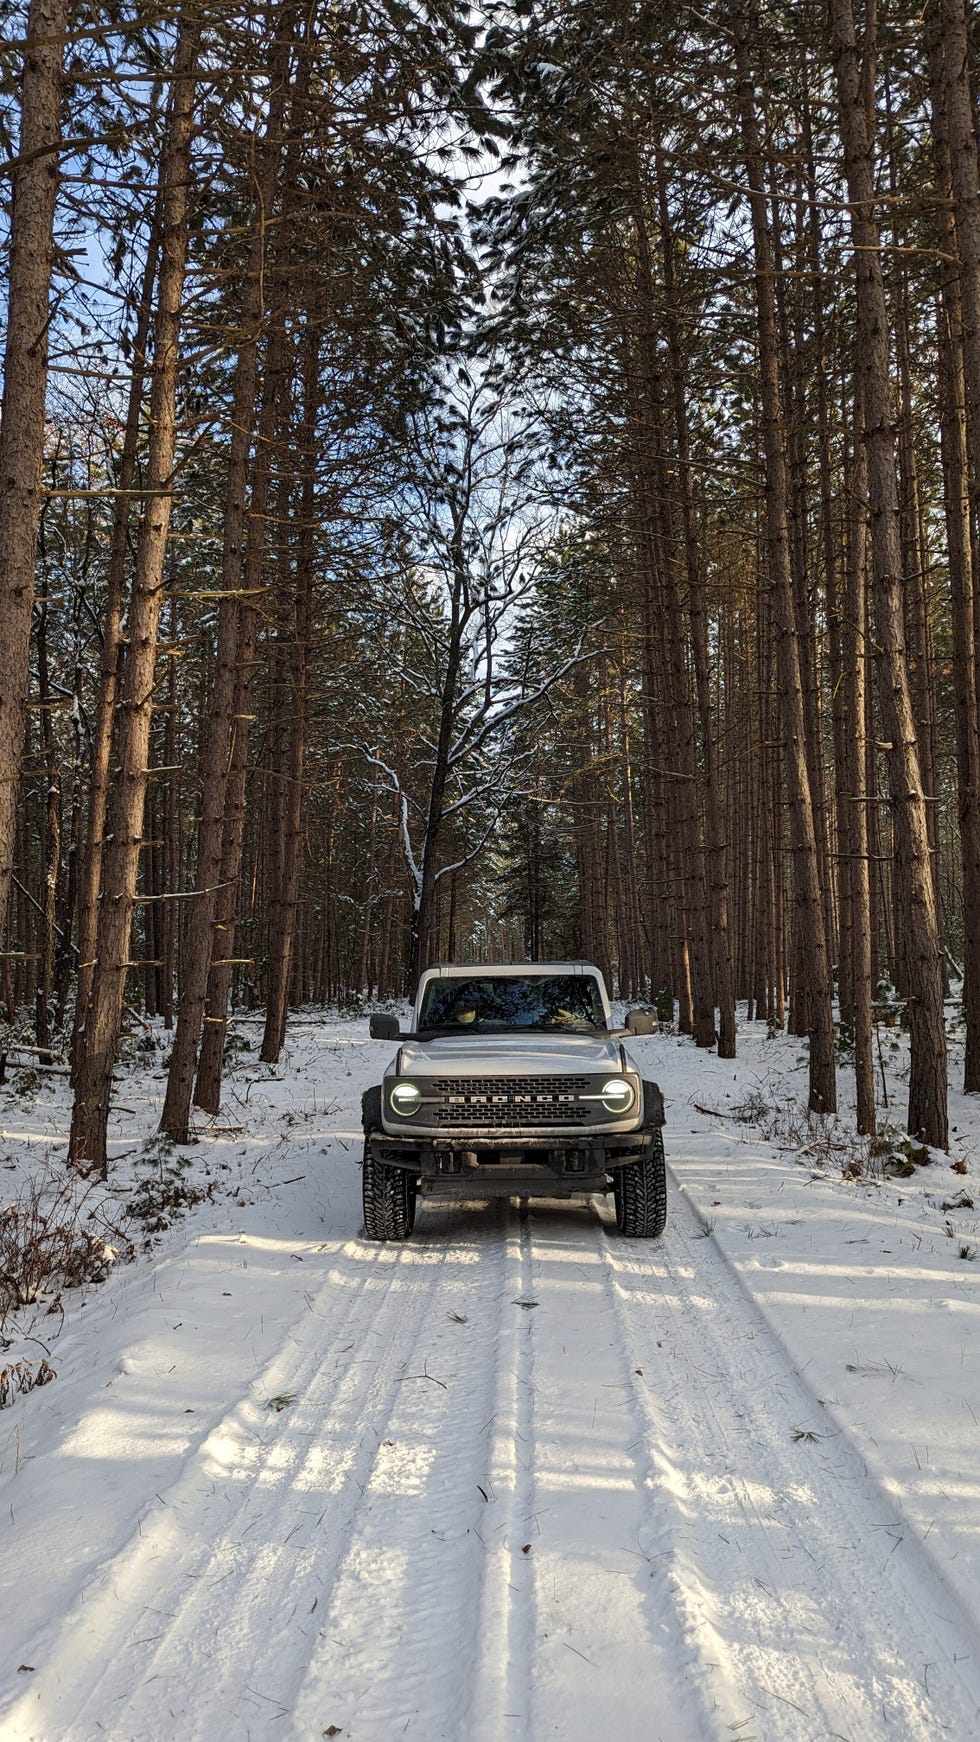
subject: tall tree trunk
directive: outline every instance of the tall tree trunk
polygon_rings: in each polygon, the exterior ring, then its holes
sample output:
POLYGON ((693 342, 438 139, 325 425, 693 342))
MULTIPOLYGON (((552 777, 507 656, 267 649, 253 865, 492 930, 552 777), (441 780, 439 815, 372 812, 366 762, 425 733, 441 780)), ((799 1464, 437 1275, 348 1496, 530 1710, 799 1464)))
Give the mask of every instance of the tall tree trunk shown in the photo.
POLYGON ((939 810, 936 767, 936 702, 919 463, 915 431, 910 328, 911 324, 908 266, 902 250, 899 217, 899 181, 895 153, 895 128, 890 83, 885 79, 885 137, 892 208, 890 231, 893 251, 892 290, 899 399, 896 446, 900 536, 906 634, 906 658, 921 774, 924 788, 944 995, 949 991, 948 968, 944 942, 940 873, 939 810))
POLYGON ((57 900, 61 856, 60 767, 55 745, 49 670, 48 632, 48 602, 46 594, 38 603, 37 648, 40 753, 39 772, 45 792, 42 833, 44 890, 40 943, 40 967, 36 992, 36 1039, 43 1060, 50 1063, 51 1005, 55 960, 57 900))
POLYGON ((224 818, 234 720, 242 593, 247 483, 255 410, 260 332, 264 313, 266 229, 272 211, 283 146, 283 122, 287 98, 292 9, 281 18, 281 29, 272 51, 271 89, 264 133, 259 145, 253 239, 249 248, 231 408, 231 434, 222 519, 221 599, 219 608, 214 677, 205 717, 201 765, 201 795, 196 876, 188 923, 185 970, 181 982, 178 1014, 160 1129, 181 1144, 189 1141, 191 1097, 215 937, 214 925, 221 868, 224 818))
POLYGON ((290 726, 280 878, 272 926, 266 1023, 261 1048, 262 1060, 275 1063, 284 1041, 291 977, 296 946, 298 901, 303 859, 303 789, 308 707, 308 667, 311 629, 316 500, 317 423, 320 393, 318 331, 310 322, 304 339, 303 418, 299 442, 299 461, 303 472, 300 502, 300 531, 296 556, 296 585, 290 660, 290 726))
MULTIPOLYGON (((620 922, 621 948, 621 972, 628 981, 632 998, 642 997, 645 990, 642 957, 637 870, 636 826, 634 802, 631 739, 627 707, 627 650, 624 646, 619 664, 618 681, 619 760, 624 834, 623 838, 625 906, 620 922)), ((535 808, 535 822, 539 826, 540 818, 535 808)))
MULTIPOLYGON (((575 716, 574 734, 576 774, 572 784, 573 826, 578 894, 580 946, 583 955, 598 966, 608 984, 611 979, 611 967, 604 882, 597 770, 600 761, 594 737, 594 719, 598 697, 592 673, 583 665, 576 670, 573 681, 575 716)), ((597 660, 595 676, 598 681, 604 676, 597 660)))
MULTIPOLYGON (((881 725, 888 744, 887 761, 895 844, 895 870, 905 943, 911 1052, 908 1130, 941 1150, 948 1142, 946 1046, 944 1024, 942 966, 926 812, 906 658, 900 524, 888 342, 888 323, 881 266, 879 229, 874 210, 874 165, 851 0, 830 0, 845 173, 850 204, 857 307, 858 386, 867 456, 872 537, 873 589, 881 725)), ((874 44, 864 43, 866 65, 874 44)))
POLYGON ((646 869, 645 929, 648 954, 651 994, 661 1012, 661 1020, 672 1022, 675 981, 668 942, 667 899, 669 876, 667 845, 668 828, 665 783, 660 762, 661 751, 657 726, 657 704, 651 646, 653 633, 649 610, 645 610, 642 649, 644 745, 643 807, 646 869), (661 1007, 669 1004, 669 1017, 661 1007))
MULTIPOLYGON (((179 608, 177 599, 171 596, 169 610, 165 712, 162 758, 164 766, 173 770, 166 782, 162 812, 163 841, 162 856, 162 884, 164 891, 172 893, 180 890, 183 855, 182 826, 183 809, 179 802, 177 670, 179 659, 179 608)), ((172 1030, 174 1023, 174 1004, 180 919, 179 903, 168 900, 161 902, 159 987, 158 994, 160 1012, 167 1030, 172 1030)))
POLYGON ((29 680, 29 654, 41 496, 54 216, 60 176, 59 144, 64 45, 69 9, 68 0, 33 0, 29 8, 21 101, 21 124, 17 165, 14 171, 9 256, 9 284, 0 435, 0 865, 0 941, 7 908, 14 857, 17 795, 29 680))
POLYGON ((847 918, 849 981, 847 994, 854 1039, 857 1131, 873 1137, 876 1129, 872 1017, 871 869, 868 818, 874 795, 865 791, 866 748, 865 739, 867 647, 866 549, 867 541, 867 451, 861 436, 862 419, 855 417, 856 438, 851 493, 841 684, 844 700, 841 744, 838 751, 841 776, 838 804, 848 814, 844 838, 847 855, 847 918))
POLYGON ((195 1104, 212 1113, 219 1111, 223 1057, 235 955, 236 918, 242 903, 242 860, 245 835, 248 752, 256 663, 257 601, 263 578, 267 545, 266 526, 272 478, 272 449, 284 394, 287 366, 287 343, 283 321, 278 319, 268 342, 252 480, 244 574, 244 602, 240 618, 233 733, 226 796, 218 896, 215 917, 218 957, 211 962, 204 1027, 194 1093, 195 1104))
POLYGON ((434 754, 418 887, 413 889, 414 898, 409 965, 409 993, 414 997, 421 973, 431 960, 434 943, 435 901, 438 877, 438 865, 449 777, 457 692, 463 657, 462 637, 467 619, 465 603, 469 589, 464 548, 464 528, 468 502, 457 498, 452 507, 452 530, 449 542, 449 553, 452 575, 446 663, 439 700, 439 726, 434 754))
POLYGON ((157 641, 164 586, 164 567, 172 504, 181 311, 187 255, 196 67, 201 26, 197 17, 181 20, 174 60, 172 94, 160 174, 162 196, 160 277, 155 327, 145 508, 141 519, 127 629, 127 654, 119 699, 118 772, 112 792, 93 977, 78 1065, 69 1154, 74 1163, 89 1162, 105 1176, 107 1172, 106 1132, 114 1058, 121 1026, 144 815, 157 641))
POLYGON ((121 627, 125 576, 131 518, 131 494, 135 480, 147 369, 147 350, 160 245, 160 197, 159 190, 149 237, 133 342, 133 365, 123 440, 116 480, 112 538, 107 571, 99 686, 91 744, 85 840, 79 882, 78 905, 78 962, 74 1033, 72 1049, 73 1071, 77 1066, 94 967, 106 815, 117 696, 123 650, 121 627))
POLYGON ((942 267, 940 352, 942 380, 941 425, 951 596, 960 839, 963 875, 964 956, 963 997, 966 1032, 964 1090, 980 1092, 980 729, 977 722, 978 606, 971 531, 980 522, 980 174, 972 102, 968 12, 963 0, 929 0, 925 16, 930 78, 939 242, 946 259, 942 267), (949 257, 959 258, 959 273, 949 265, 949 257))
MULTIPOLYGON (((832 725, 838 764, 842 768, 843 742, 836 710, 842 670, 840 591, 838 582, 834 503, 834 475, 830 385, 831 379, 825 301, 826 290, 821 249, 821 215, 816 203, 809 201, 805 213, 805 249, 801 257, 801 268, 808 270, 810 276, 817 433, 817 466, 819 489, 819 567, 822 571, 828 632, 832 725)), ((812 131, 812 117, 806 70, 801 76, 801 114, 804 175, 808 186, 814 186, 817 176, 812 131)), ((844 948, 838 925, 837 951, 839 991, 842 983, 844 948)), ((832 909, 834 904, 834 879, 829 859, 827 867, 827 898, 832 909)), ((832 941, 832 921, 826 918, 829 949, 832 941)), ((838 810, 837 827, 840 833, 841 820, 838 810)), ((839 888, 837 910, 841 905, 839 888)))
POLYGON ((812 1111, 828 1113, 836 1110, 832 980, 825 928, 813 804, 806 750, 806 725, 795 617, 789 543, 787 466, 782 417, 778 330, 773 282, 773 259, 766 207, 765 185, 748 45, 747 10, 738 4, 732 13, 736 50, 736 68, 745 162, 750 191, 755 252, 761 401, 766 472, 766 516, 778 686, 790 817, 797 910, 803 921, 808 944, 809 1104, 812 1111))
POLYGON ((661 652, 666 705, 660 719, 661 737, 670 759, 679 913, 682 917, 681 960, 682 1002, 690 1008, 682 1017, 682 1026, 691 1030, 697 1046, 715 1045, 715 1001, 709 933, 708 904, 700 814, 700 784, 696 718, 678 576, 678 559, 683 573, 685 558, 676 550, 685 530, 667 457, 668 444, 665 393, 655 328, 656 288, 647 222, 645 192, 639 163, 633 164, 638 330, 634 342, 635 361, 626 363, 637 379, 632 389, 634 464, 639 482, 645 533, 641 551, 649 596, 649 604, 662 632, 648 644, 661 652))
MULTIPOLYGON (((814 594, 809 547, 808 474, 809 422, 806 325, 802 288, 807 272, 801 217, 807 187, 797 171, 795 254, 789 257, 789 275, 784 264, 783 229, 778 193, 782 177, 770 160, 768 170, 773 256, 773 283, 780 343, 780 375, 783 392, 783 423, 786 452, 789 546, 798 654, 803 695, 804 739, 816 839, 818 880, 822 893, 827 960, 833 961, 835 914, 828 850, 821 708, 815 628, 818 616, 814 594)), ((793 994, 791 999, 789 1031, 801 1037, 809 1032, 809 943, 806 912, 795 901, 792 926, 793 994)))
POLYGON ((711 705, 708 618, 696 525, 687 408, 688 393, 680 335, 675 268, 675 250, 663 161, 658 148, 657 177, 661 244, 664 269, 665 321, 671 369, 674 421, 677 450, 692 653, 701 736, 702 778, 705 815, 705 879, 709 887, 712 937, 713 993, 719 1013, 718 1054, 725 1059, 736 1056, 735 1004, 729 931, 729 903, 727 846, 718 789, 716 748, 711 705))

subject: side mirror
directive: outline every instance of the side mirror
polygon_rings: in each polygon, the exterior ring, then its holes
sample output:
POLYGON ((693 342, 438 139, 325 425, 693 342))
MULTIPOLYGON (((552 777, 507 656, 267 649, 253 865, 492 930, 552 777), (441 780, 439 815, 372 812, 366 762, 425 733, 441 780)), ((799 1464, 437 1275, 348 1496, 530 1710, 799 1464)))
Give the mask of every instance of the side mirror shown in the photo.
POLYGON ((626 1016, 626 1027, 629 1033, 636 1035, 648 1035, 657 1031, 657 1020, 655 1015, 648 1011, 633 1010, 628 1012, 626 1016))
POLYGON ((384 1040, 397 1040, 400 1036, 400 1025, 397 1017, 387 1014, 375 1014, 370 1016, 369 1025, 369 1031, 371 1039, 384 1040))

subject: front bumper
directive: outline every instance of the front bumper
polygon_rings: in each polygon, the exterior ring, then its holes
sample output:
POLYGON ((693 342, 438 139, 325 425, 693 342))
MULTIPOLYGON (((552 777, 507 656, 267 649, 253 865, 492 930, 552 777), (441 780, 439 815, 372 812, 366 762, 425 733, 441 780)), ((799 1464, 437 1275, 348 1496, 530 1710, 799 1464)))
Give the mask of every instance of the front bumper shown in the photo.
POLYGON ((445 1137, 410 1136, 373 1130, 368 1137, 373 1158, 386 1165, 402 1167, 418 1175, 421 1195, 461 1199, 530 1196, 572 1197, 610 1190, 610 1172, 651 1156, 658 1134, 650 1129, 618 1134, 610 1132, 556 1136, 493 1132, 491 1136, 457 1132, 445 1137))

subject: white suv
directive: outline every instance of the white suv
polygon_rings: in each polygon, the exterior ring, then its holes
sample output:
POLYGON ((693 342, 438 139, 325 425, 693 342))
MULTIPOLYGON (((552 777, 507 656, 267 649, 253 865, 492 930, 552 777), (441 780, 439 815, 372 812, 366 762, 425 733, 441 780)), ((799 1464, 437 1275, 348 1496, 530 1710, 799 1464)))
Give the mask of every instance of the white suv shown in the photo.
POLYGON ((413 1229, 417 1194, 464 1201, 509 1197, 577 1198, 613 1191, 619 1229, 628 1236, 658 1236, 666 1221, 666 1180, 662 1137, 663 1099, 657 1084, 644 1081, 621 1040, 628 1033, 652 1033, 656 1022, 648 1012, 629 1012, 625 1029, 615 1029, 602 975, 585 962, 481 965, 440 965, 426 970, 419 983, 411 1034, 402 1035, 394 1016, 371 1017, 371 1038, 401 1041, 380 1085, 364 1093, 363 1205, 366 1234, 374 1240, 405 1240, 413 1229))

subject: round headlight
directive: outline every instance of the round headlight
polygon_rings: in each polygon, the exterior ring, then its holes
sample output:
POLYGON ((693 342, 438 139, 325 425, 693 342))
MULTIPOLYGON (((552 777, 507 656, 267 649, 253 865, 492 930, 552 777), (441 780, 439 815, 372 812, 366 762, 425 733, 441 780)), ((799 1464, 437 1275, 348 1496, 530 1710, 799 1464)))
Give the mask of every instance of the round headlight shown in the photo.
POLYGON ((390 1101, 393 1111, 402 1116, 408 1116, 415 1112, 421 1100, 421 1091, 416 1085, 408 1082, 401 1082, 395 1084, 390 1093, 390 1101))
POLYGON ((626 1078, 611 1078, 603 1086, 601 1098, 606 1108, 614 1114, 625 1114, 632 1108, 635 1097, 632 1084, 626 1078))

